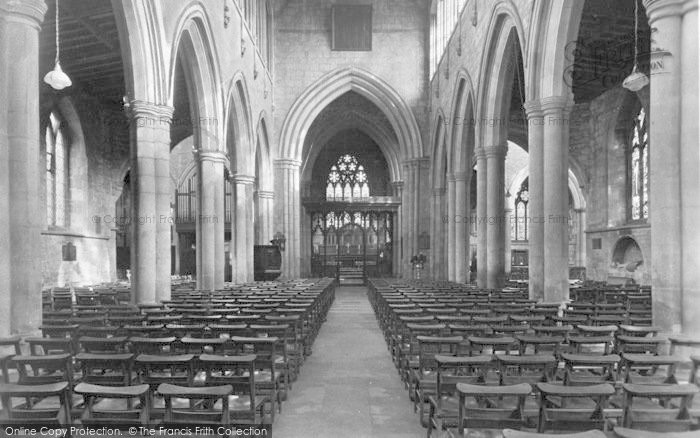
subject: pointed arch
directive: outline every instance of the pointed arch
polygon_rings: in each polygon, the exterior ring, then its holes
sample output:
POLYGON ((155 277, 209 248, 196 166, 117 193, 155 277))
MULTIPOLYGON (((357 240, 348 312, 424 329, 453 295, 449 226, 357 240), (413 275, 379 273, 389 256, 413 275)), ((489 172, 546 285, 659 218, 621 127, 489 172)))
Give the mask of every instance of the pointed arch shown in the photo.
POLYGON ((527 49, 527 57, 530 67, 525 69, 526 96, 528 100, 551 96, 571 96, 571 77, 574 61, 574 57, 581 19, 585 2, 581 1, 568 2, 556 0, 536 0, 534 4, 529 37, 530 43, 527 49))
MULTIPOLYGON (((478 119, 476 136, 484 147, 506 145, 507 141, 511 86, 514 72, 517 66, 513 65, 515 50, 519 50, 521 54, 526 53, 523 49, 525 43, 522 26, 517 11, 508 6, 508 1, 497 5, 492 16, 483 51, 486 55, 482 59, 479 75, 478 105, 477 109, 478 119)), ((523 69, 527 68, 526 60, 523 56, 523 69)))
POLYGON ((163 17, 160 2, 144 2, 136 0, 111 0, 117 26, 124 67, 126 91, 129 99, 154 103, 165 106, 169 100, 168 81, 168 64, 164 56, 167 45, 166 36, 161 18, 163 17))
POLYGON ((170 58, 170 69, 167 85, 168 104, 172 106, 174 101, 175 85, 175 77, 179 60, 182 64, 191 104, 191 117, 194 129, 195 143, 199 149, 221 151, 221 143, 218 139, 223 138, 222 125, 219 121, 222 113, 221 79, 218 61, 220 59, 215 47, 209 20, 204 7, 200 2, 195 2, 185 9, 178 20, 175 30, 170 58))
POLYGON ((257 136, 255 157, 256 163, 256 167, 259 178, 258 185, 258 190, 270 191, 273 190, 273 182, 271 176, 273 175, 270 157, 269 134, 266 119, 266 113, 262 111, 258 119, 256 132, 257 136))
POLYGON ((335 70, 322 77, 304 91, 292 106, 283 124, 280 137, 281 147, 281 157, 302 161, 302 149, 305 137, 311 124, 325 107, 341 95, 349 91, 354 91, 374 103, 384 114, 390 122, 399 140, 397 155, 403 160, 422 157, 423 151, 421 136, 413 113, 398 93, 380 78, 364 70, 352 67, 335 70))
POLYGON ((448 155, 448 168, 451 173, 468 172, 475 145, 475 134, 474 93, 471 79, 468 73, 463 69, 458 72, 456 81, 453 101, 451 111, 450 128, 449 139, 450 151, 448 155), (467 148, 462 147, 466 142, 467 148))
POLYGON ((434 123, 434 132, 433 139, 434 139, 432 155, 432 187, 436 189, 446 188, 446 178, 449 166, 448 152, 446 146, 446 122, 443 110, 439 108, 436 115, 436 119, 434 123))
POLYGON ((243 73, 238 72, 232 79, 227 95, 226 107, 227 107, 224 123, 226 127, 225 141, 226 151, 230 156, 232 171, 246 175, 253 175, 255 168, 255 151, 257 139, 252 122, 252 116, 248 91, 243 73))

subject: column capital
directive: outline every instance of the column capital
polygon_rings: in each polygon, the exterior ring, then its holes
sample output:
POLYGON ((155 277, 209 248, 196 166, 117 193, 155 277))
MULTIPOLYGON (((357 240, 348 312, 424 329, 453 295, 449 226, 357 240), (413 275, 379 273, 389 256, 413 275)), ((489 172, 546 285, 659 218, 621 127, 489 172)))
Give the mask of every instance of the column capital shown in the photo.
POLYGON ((474 151, 474 156, 477 161, 480 160, 485 159, 486 157, 485 148, 483 147, 477 147, 474 151))
POLYGON ((228 162, 228 158, 226 154, 221 151, 207 150, 195 150, 194 152, 196 157, 198 157, 199 161, 216 162, 224 163, 228 162))
POLYGON ((231 181, 235 184, 246 185, 250 185, 254 184, 256 180, 255 176, 246 175, 242 174, 235 174, 231 176, 231 181))
POLYGON ((430 158, 428 157, 421 157, 417 158, 411 158, 403 161, 404 165, 416 167, 425 166, 430 164, 430 158))
POLYGON ((449 182, 454 182, 455 180, 455 174, 453 173, 448 173, 446 176, 446 180, 449 182))
POLYGON ((690 10, 689 3, 695 3, 695 7, 697 8, 697 0, 685 1, 687 0, 643 0, 643 2, 650 25, 656 21, 663 18, 675 16, 679 17, 684 13, 684 9, 690 10))
POLYGON ((284 158, 280 159, 277 159, 272 162, 276 168, 293 169, 298 169, 302 164, 300 160, 289 158, 284 158))
POLYGON ((569 112, 573 105, 572 99, 568 96, 548 96, 540 99, 540 106, 542 111, 544 115, 552 114, 558 112, 569 112))
POLYGON ((507 145, 495 145, 493 146, 487 146, 483 148, 485 157, 488 158, 504 158, 507 154, 508 149, 507 145))
POLYGON ((532 118, 543 117, 543 113, 541 101, 539 99, 527 100, 523 105, 526 112, 528 118, 532 118))
POLYGON ((392 181, 391 184, 394 188, 399 188, 397 189, 403 188, 404 184, 404 182, 402 181, 392 181))
POLYGON ((454 181, 467 181, 469 176, 469 173, 467 172, 455 172, 453 175, 454 181))
MULTIPOLYGON (((138 100, 134 100, 129 103, 128 107, 127 114, 130 119, 151 119, 155 123, 164 123, 171 124, 174 111, 174 107, 138 100)), ((139 126, 143 126, 141 123, 139 126)))
POLYGON ((274 199, 274 191, 272 191, 258 190, 257 193, 258 193, 258 197, 262 199, 274 199))
POLYGON ((11 21, 18 21, 27 23, 39 30, 42 23, 43 23, 46 12, 48 8, 44 0, 0 0, 0 16, 4 16, 11 21))

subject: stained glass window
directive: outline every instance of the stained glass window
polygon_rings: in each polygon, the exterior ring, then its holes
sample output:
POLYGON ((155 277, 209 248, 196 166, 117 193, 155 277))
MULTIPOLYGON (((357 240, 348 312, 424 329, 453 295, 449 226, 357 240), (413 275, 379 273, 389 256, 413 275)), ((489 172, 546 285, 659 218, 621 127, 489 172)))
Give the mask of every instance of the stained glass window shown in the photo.
POLYGON ((67 202, 66 195, 69 187, 68 158, 68 145, 61 125, 61 121, 55 113, 51 113, 45 134, 46 150, 46 191, 47 225, 57 227, 65 227, 68 225, 66 216, 67 202))
POLYGON ((355 157, 346 153, 340 157, 335 165, 331 167, 327 180, 326 195, 326 199, 330 201, 350 201, 354 199, 367 198, 370 194, 367 175, 363 165, 360 165, 355 157))
POLYGON ((649 209, 648 205, 649 193, 649 146, 647 124, 647 119, 644 108, 642 108, 634 119, 631 144, 631 149, 629 157, 630 167, 629 175, 630 199, 630 216, 632 220, 644 220, 648 218, 649 209))

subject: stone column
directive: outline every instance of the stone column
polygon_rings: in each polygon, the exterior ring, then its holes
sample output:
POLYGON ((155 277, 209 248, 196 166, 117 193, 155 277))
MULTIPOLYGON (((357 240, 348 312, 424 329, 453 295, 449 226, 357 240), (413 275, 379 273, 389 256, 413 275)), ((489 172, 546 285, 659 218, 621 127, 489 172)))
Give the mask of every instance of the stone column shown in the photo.
POLYGON ((649 137, 650 153, 650 181, 649 220, 651 224, 651 255, 653 317, 655 325, 677 332, 682 330, 682 267, 681 248, 682 244, 681 225, 681 173, 679 169, 681 165, 681 66, 683 55, 681 51, 682 13, 683 0, 644 0, 650 26, 656 30, 652 35, 650 85, 649 137))
POLYGON ((484 147, 488 169, 487 178, 487 215, 488 219, 487 242, 487 287, 491 289, 503 288, 504 284, 505 219, 504 214, 505 158, 508 146, 500 145, 484 147))
POLYGON ((468 282, 469 272, 469 262, 468 258, 469 252, 469 222, 470 208, 469 175, 465 172, 454 173, 455 197, 455 216, 453 220, 455 223, 455 237, 454 235, 455 247, 454 255, 455 263, 454 271, 455 277, 455 281, 459 283, 464 283, 468 282))
POLYGON ((258 194, 260 213, 260 218, 261 222, 260 227, 260 239, 256 244, 265 245, 269 245, 274 235, 272 229, 272 205, 274 197, 274 191, 267 191, 259 190, 258 194))
POLYGON ((255 177, 253 177, 252 182, 246 184, 246 191, 247 207, 246 211, 247 215, 246 222, 246 238, 247 238, 245 246, 246 256, 246 282, 254 282, 254 247, 255 243, 254 228, 254 214, 253 197, 255 177))
POLYGON ((233 262, 233 281, 238 284, 252 281, 252 235, 253 231, 252 226, 252 191, 255 180, 254 176, 240 175, 233 175, 233 191, 235 194, 235 202, 231 205, 235 205, 234 232, 232 236, 234 257, 233 262))
POLYGON ((434 226, 432 239, 433 255, 433 278, 440 280, 445 280, 445 266, 449 257, 445 257, 448 251, 449 239, 446 243, 445 229, 446 222, 444 216, 444 201, 446 189, 442 188, 435 188, 433 190, 434 210, 433 208, 434 226))
POLYGON ((302 162, 294 159, 277 159, 274 163, 276 173, 275 178, 276 193, 280 194, 281 202, 276 203, 276 223, 279 229, 286 237, 286 249, 282 253, 282 278, 291 279, 298 278, 300 274, 300 201, 300 190, 299 185, 300 179, 299 170, 302 162))
POLYGON ((0 249, 0 337, 12 333, 28 333, 38 328, 41 323, 41 270, 38 259, 40 248, 40 234, 46 215, 40 203, 40 170, 43 162, 40 153, 39 98, 39 33, 46 9, 45 2, 36 0, 19 1, 0 1, 0 96, 2 100, 0 113, 0 208, 1 244, 0 249))
MULTIPOLYGON (((215 264, 214 289, 224 289, 226 264, 225 232, 226 222, 225 197, 225 189, 226 182, 224 170, 222 168, 221 178, 221 182, 215 185, 215 219, 214 223, 215 241, 215 264)), ((223 168, 225 168, 228 160, 224 154, 223 168)))
MULTIPOLYGON (((393 262, 392 269, 394 277, 398 278, 402 276, 403 260, 402 256, 403 248, 403 221, 402 219, 404 207, 403 203, 398 208, 394 215, 393 232, 394 230, 392 252, 393 262)), ((392 181, 393 191, 393 196, 400 201, 403 202, 403 187, 404 183, 401 181, 392 181)))
MULTIPOLYGON (((699 117, 698 100, 698 0, 686 0, 683 5, 683 15, 681 53, 681 88, 683 92, 681 98, 681 179, 680 183, 682 208, 682 286, 683 332, 689 334, 697 334, 700 330, 700 255, 700 152, 698 133, 698 121, 699 117)), ((651 149, 656 146, 651 144, 651 149)))
POLYGON ((455 179, 453 174, 448 174, 447 181, 448 186, 447 190, 448 196, 448 226, 447 258, 448 280, 451 281, 456 281, 456 265, 455 261, 456 245, 456 230, 457 226, 456 209, 456 188, 455 179))
POLYGON ((156 271, 155 275, 156 301, 168 300, 171 296, 172 252, 172 231, 173 225, 171 205, 172 191, 170 173, 170 147, 171 143, 170 132, 170 127, 174 108, 166 106, 155 106, 151 111, 158 116, 158 123, 153 126, 152 134, 153 138, 156 199, 156 211, 158 218, 156 225, 156 271))
POLYGON ((504 245, 504 267, 505 279, 509 279, 512 269, 512 262, 511 257, 512 249, 511 232, 512 222, 514 221, 513 214, 512 202, 510 194, 506 195, 504 212, 505 220, 504 245))
POLYGON ((487 262, 488 242, 487 235, 488 229, 487 196, 487 161, 485 152, 483 148, 477 148, 475 151, 477 171, 477 213, 476 217, 477 225, 477 284, 479 288, 487 288, 487 262))
POLYGON ((541 103, 544 117, 543 136, 544 202, 544 278, 544 301, 549 302, 558 302, 567 300, 569 296, 568 271, 568 217, 569 213, 568 188, 569 113, 571 101, 568 97, 557 96, 542 98, 541 103))
POLYGON ((529 163, 528 190, 529 194, 528 209, 529 218, 528 229, 528 255, 529 299, 541 301, 544 297, 544 178, 544 151, 543 147, 544 123, 543 114, 539 101, 527 101, 524 106, 528 117, 528 155, 529 163))
POLYGON ((170 133, 169 129, 173 111, 172 107, 141 101, 132 101, 129 108, 131 144, 131 155, 132 225, 131 265, 132 273, 132 298, 138 303, 151 303, 170 296, 170 207, 170 182, 169 157, 170 133))
POLYGON ((218 222, 226 221, 223 215, 223 194, 225 154, 219 151, 200 150, 198 154, 199 170, 198 176, 199 182, 197 186, 198 192, 198 205, 197 228, 201 235, 198 242, 197 250, 200 255, 198 259, 197 273, 199 288, 203 290, 211 291, 216 289, 217 284, 223 284, 223 278, 217 280, 217 275, 223 276, 223 268, 220 264, 218 271, 216 265, 224 262, 224 233, 219 234, 217 230, 223 230, 218 222), (219 200, 218 194, 222 194, 219 200))

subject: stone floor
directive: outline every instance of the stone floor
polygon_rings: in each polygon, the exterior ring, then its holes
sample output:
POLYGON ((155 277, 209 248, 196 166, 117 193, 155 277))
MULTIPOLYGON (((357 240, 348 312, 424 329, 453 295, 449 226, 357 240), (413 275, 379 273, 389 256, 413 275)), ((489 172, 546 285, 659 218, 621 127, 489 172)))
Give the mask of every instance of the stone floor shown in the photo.
POLYGON ((323 326, 313 346, 313 353, 303 366, 300 375, 283 407, 283 412, 276 419, 273 429, 274 436, 286 438, 375 438, 416 438, 425 436, 425 430, 420 426, 418 415, 413 413, 412 405, 395 368, 367 298, 365 287, 339 287, 336 291, 336 299, 323 326))

